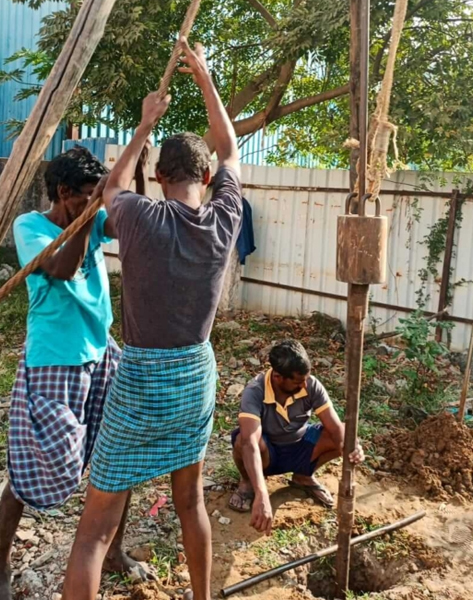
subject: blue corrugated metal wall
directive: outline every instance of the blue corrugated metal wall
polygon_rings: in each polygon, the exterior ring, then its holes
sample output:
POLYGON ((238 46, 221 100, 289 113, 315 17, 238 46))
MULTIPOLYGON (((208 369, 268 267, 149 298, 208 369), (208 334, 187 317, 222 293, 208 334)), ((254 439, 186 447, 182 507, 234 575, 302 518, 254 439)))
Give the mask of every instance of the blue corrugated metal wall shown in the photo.
MULTIPOLYGON (((9 70, 21 66, 14 63, 4 66, 4 60, 23 47, 30 49, 35 47, 37 34, 41 25, 41 18, 62 7, 61 3, 48 0, 36 11, 23 4, 15 4, 10 0, 0 0, 0 69, 9 70)), ((35 103, 36 98, 29 98, 20 102, 14 101, 15 94, 24 86, 15 82, 8 82, 0 85, 0 123, 12 119, 24 120, 28 117, 35 103)), ((46 154, 47 159, 61 152, 62 144, 65 133, 65 128, 61 127, 53 138, 46 154)), ((8 157, 13 145, 13 140, 6 140, 7 135, 5 125, 0 125, 0 157, 8 157)), ((27 71, 24 80, 29 83, 36 83, 31 71, 27 71)))

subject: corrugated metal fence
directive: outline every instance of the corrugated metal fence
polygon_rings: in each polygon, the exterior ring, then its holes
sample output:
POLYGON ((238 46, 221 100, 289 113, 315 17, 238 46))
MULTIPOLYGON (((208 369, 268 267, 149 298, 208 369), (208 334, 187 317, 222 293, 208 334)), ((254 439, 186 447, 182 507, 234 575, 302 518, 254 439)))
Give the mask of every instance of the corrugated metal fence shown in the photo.
MULTIPOLYGON (((3 61, 22 48, 33 49, 36 45, 35 39, 40 28, 43 17, 64 7, 61 2, 47 0, 37 9, 32 9, 27 4, 15 3, 10 0, 0 0, 0 68, 9 71, 21 66, 15 62, 5 66, 3 61)), ((14 142, 7 139, 7 132, 5 122, 11 119, 18 120, 24 120, 28 118, 36 101, 36 97, 31 97, 20 102, 14 100, 16 94, 27 85, 36 84, 37 80, 32 73, 32 67, 27 67, 23 78, 24 84, 14 81, 10 81, 0 85, 0 157, 8 157, 14 142)), ((61 125, 52 140, 45 155, 46 161, 61 152, 62 142, 65 136, 65 126, 61 125)))
MULTIPOLYGON (((337 216, 343 213, 345 197, 348 191, 348 171, 281 168, 243 165, 244 194, 252 206, 257 250, 248 260, 243 270, 239 302, 241 308, 279 315, 303 315, 317 310, 345 321, 347 285, 336 281, 336 232, 337 216)), ((425 266, 426 246, 422 243, 433 225, 446 214, 454 186, 452 175, 445 175, 443 184, 429 184, 429 191, 417 191, 422 184, 421 174, 403 170, 384 183, 382 197, 382 213, 389 217, 388 281, 386 285, 371 287, 371 318, 378 320, 378 331, 392 331, 400 318, 416 307, 416 292, 421 286, 420 269, 425 266)), ((454 299, 449 311, 455 323, 451 341, 452 348, 463 349, 468 345, 470 325, 473 321, 473 205, 468 199, 462 204, 463 222, 455 233, 451 283, 466 280, 463 285, 454 287, 454 299)), ((436 314, 439 304, 440 281, 428 281, 428 311, 436 314)), ((106 146, 106 165, 112 167, 123 150, 123 146, 106 146)), ((158 197, 161 192, 150 168, 150 195, 158 197)), ((119 260, 110 256, 110 270, 119 270, 119 260)), ((117 243, 108 248, 110 254, 117 255, 117 243)))

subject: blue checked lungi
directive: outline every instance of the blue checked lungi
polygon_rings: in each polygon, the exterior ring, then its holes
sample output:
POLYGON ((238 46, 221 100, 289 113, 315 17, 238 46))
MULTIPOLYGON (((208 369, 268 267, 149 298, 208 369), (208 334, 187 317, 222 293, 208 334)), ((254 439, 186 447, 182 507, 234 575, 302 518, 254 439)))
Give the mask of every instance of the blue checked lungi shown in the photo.
POLYGON ((77 489, 90 458, 100 425, 106 396, 120 358, 120 349, 111 337, 101 362, 92 362, 79 366, 26 367, 24 351, 19 364, 11 400, 8 453, 8 466, 10 483, 13 494, 22 502, 37 510, 46 510, 65 502, 77 489))
POLYGON ((93 486, 102 491, 115 492, 127 490, 140 483, 202 461, 212 429, 217 377, 215 358, 210 341, 194 346, 172 349, 142 349, 126 346, 104 410, 104 417, 92 458, 90 480, 93 486))

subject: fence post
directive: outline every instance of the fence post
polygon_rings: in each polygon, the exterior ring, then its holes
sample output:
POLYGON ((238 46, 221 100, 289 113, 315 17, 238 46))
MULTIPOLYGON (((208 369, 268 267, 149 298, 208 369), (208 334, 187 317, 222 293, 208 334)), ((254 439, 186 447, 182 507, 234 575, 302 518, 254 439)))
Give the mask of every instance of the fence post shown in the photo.
MULTIPOLYGON (((457 215, 460 206, 458 189, 454 189, 452 192, 448 217, 448 224, 444 257, 442 272, 441 284, 439 296, 438 313, 444 313, 444 315, 439 319, 443 319, 445 315, 444 312, 448 304, 448 294, 450 282, 452 256, 453 254, 454 239, 457 215)), ((436 339, 439 343, 442 339, 442 328, 438 326, 436 330, 436 339)))

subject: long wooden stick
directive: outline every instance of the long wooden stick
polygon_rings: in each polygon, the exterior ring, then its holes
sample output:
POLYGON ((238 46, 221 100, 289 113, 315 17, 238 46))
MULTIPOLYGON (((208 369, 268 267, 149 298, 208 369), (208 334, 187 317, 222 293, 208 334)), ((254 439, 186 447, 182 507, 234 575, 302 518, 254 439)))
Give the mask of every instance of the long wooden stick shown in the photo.
MULTIPOLYGON (((72 223, 48 246, 37 256, 5 284, 0 289, 0 301, 11 293, 14 288, 25 280, 29 275, 33 273, 49 258, 71 237, 91 219, 95 216, 101 205, 102 199, 98 198, 82 215, 72 223)), ((163 98, 166 94, 181 51, 180 38, 189 34, 198 12, 201 0, 191 0, 179 33, 179 39, 177 40, 161 81, 158 92, 163 98)))
MULTIPOLYGON (((337 508, 338 526, 336 568, 337 589, 339 597, 344 597, 348 589, 350 562, 350 543, 354 519, 355 503, 355 467, 350 460, 350 454, 355 450, 358 431, 359 409, 363 352, 364 322, 367 315, 369 292, 369 285, 357 285, 349 282, 347 301, 347 335, 345 359, 346 371, 346 392, 345 433, 342 474, 339 484, 338 504, 337 508)), ((359 35, 360 61, 360 98, 359 121, 359 139, 360 143, 358 183, 358 214, 362 216, 364 209, 362 199, 365 192, 368 148, 369 39, 370 31, 370 0, 361 0, 359 4, 358 31, 352 31, 352 35, 359 35)), ((354 247, 354 253, 360 250, 354 247)), ((350 17, 354 17, 353 10, 350 17)))
POLYGON ((473 353, 473 325, 471 331, 469 348, 465 370, 462 390, 460 400, 458 419, 461 422, 463 422, 465 416, 466 408, 466 403, 470 382, 470 378, 472 365, 473 353))
POLYGON ((98 44, 101 40, 108 17, 116 0, 85 0, 79 12, 66 42, 37 100, 32 112, 14 146, 8 161, 0 177, 0 243, 2 242, 15 216, 22 198, 31 183, 46 149, 62 118, 74 91, 98 44))
MULTIPOLYGON (((223 589, 220 592, 221 596, 225 598, 242 591, 261 582, 279 575, 287 571, 304 565, 335 553, 338 549, 338 545, 334 545, 313 554, 290 562, 223 589)), ((426 511, 421 511, 408 517, 387 525, 383 526, 378 529, 350 539, 350 545, 353 546, 363 542, 369 541, 375 538, 389 533, 407 526, 421 519, 426 515, 426 511)))

